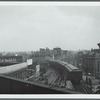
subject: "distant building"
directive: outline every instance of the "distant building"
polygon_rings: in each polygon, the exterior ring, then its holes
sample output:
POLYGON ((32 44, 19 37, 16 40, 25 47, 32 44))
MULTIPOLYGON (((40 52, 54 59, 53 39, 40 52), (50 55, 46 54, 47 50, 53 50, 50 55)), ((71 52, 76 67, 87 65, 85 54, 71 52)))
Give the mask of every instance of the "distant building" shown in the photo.
POLYGON ((68 53, 68 50, 64 50, 61 52, 63 52, 62 56, 63 54, 63 58, 66 58, 68 53))
POLYGON ((45 49, 44 48, 40 48, 40 55, 45 55, 45 49))
POLYGON ((96 75, 95 70, 96 69, 95 62, 95 53, 94 52, 90 52, 90 53, 83 55, 83 57, 82 62, 83 60, 82 65, 83 66, 85 73, 86 71, 86 74, 90 73, 95 76, 96 75))
POLYGON ((40 63, 45 61, 45 56, 43 55, 35 55, 31 58, 33 59, 33 63, 40 63))
POLYGON ((100 53, 100 43, 96 44, 99 46, 99 49, 91 49, 91 51, 96 53, 100 53))
POLYGON ((0 62, 22 62, 23 60, 22 61, 22 56, 0 56, 0 62))
POLYGON ((46 47, 45 54, 46 55, 51 55, 51 50, 50 52, 49 48, 46 47))
POLYGON ((45 60, 53 60, 53 56, 49 55, 46 55, 45 58, 45 60))
POLYGON ((6 66, 14 64, 23 62, 23 60, 22 56, 0 56, 0 66, 6 66))
POLYGON ((85 54, 88 54, 84 51, 81 51, 77 52, 77 53, 75 57, 77 58, 75 58, 76 60, 76 66, 81 69, 82 69, 82 58, 85 52, 85 54))
POLYGON ((69 50, 62 50, 61 59, 61 60, 66 62, 67 61, 68 51, 69 50))
POLYGON ((92 51, 84 55, 83 56, 82 62, 83 61, 82 65, 85 70, 85 71, 87 74, 90 73, 96 77, 99 77, 100 79, 100 52, 99 54, 100 49, 93 49, 95 50, 90 50, 92 51))
POLYGON ((62 51, 61 48, 57 47, 58 48, 53 48, 53 52, 56 53, 54 55, 54 59, 57 60, 61 60, 62 51))
POLYGON ((49 48, 46 47, 46 49, 42 48, 40 48, 40 55, 50 55, 51 53, 49 49, 49 48))
POLYGON ((61 56, 62 52, 61 48, 57 47, 58 48, 53 48, 54 52, 55 51, 57 56, 61 56))
POLYGON ((24 62, 28 61, 26 60, 30 58, 28 54, 24 53, 26 54, 22 54, 22 56, 21 54, 23 61, 24 62))

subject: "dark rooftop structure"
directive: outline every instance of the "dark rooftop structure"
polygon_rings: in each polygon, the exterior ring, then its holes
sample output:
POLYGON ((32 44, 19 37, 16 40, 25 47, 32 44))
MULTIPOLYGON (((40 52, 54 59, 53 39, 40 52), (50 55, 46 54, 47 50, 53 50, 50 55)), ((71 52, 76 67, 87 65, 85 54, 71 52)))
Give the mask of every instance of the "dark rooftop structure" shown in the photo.
POLYGON ((96 44, 99 46, 99 49, 92 49, 91 51, 96 53, 100 53, 100 43, 96 44))
POLYGON ((97 44, 99 47, 100 50, 100 43, 97 44))

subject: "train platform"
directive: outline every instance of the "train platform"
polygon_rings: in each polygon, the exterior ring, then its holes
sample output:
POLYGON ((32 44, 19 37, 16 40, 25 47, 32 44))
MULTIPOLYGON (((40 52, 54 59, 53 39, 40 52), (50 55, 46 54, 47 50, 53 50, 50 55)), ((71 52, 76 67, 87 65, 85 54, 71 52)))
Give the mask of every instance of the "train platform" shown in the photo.
MULTIPOLYGON (((97 79, 93 76, 88 76, 88 79, 89 77, 92 81, 92 85, 96 85, 100 84, 100 79, 97 79)), ((82 77, 85 82, 86 80, 86 75, 82 75, 84 76, 82 77)))

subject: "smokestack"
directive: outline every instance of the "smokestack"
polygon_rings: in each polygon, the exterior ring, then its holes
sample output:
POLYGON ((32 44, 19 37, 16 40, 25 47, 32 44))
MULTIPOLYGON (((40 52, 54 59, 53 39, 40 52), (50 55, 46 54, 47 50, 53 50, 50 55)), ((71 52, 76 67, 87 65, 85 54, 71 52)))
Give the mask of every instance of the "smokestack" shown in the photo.
POLYGON ((97 44, 99 47, 100 50, 100 43, 97 44))

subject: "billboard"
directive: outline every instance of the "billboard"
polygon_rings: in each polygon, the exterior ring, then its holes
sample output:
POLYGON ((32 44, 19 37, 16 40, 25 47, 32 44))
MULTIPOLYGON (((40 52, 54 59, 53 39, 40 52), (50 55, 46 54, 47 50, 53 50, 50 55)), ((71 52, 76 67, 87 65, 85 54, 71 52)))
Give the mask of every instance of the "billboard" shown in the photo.
POLYGON ((27 59, 27 65, 32 65, 32 59, 27 59))

